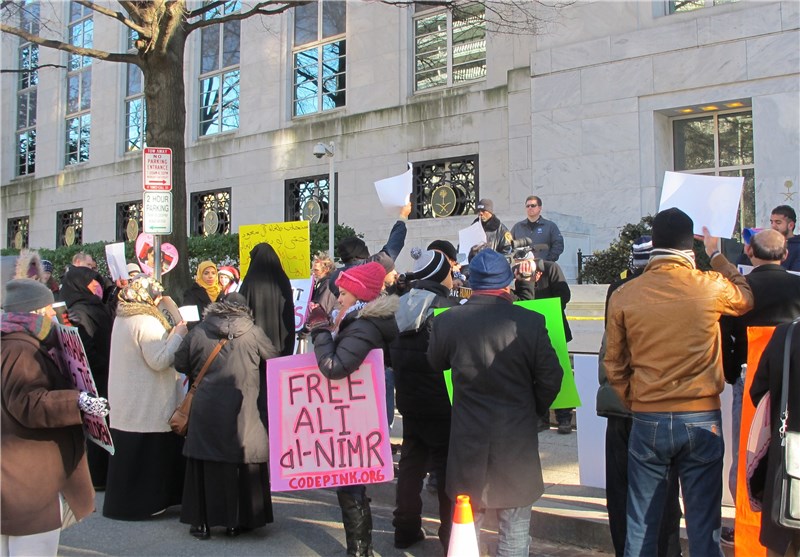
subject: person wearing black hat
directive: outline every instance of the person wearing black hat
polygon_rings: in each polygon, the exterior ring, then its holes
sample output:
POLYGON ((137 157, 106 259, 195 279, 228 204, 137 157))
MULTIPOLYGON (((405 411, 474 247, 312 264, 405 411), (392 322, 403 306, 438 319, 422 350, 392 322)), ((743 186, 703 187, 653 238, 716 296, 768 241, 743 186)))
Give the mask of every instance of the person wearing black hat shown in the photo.
POLYGON ((453 306, 457 302, 449 296, 452 285, 451 267, 444 253, 430 249, 425 251, 415 248, 410 251, 415 261, 413 271, 405 276, 411 283, 411 290, 401 297, 395 317, 398 323, 399 335, 389 347, 395 376, 396 404, 403 418, 403 440, 397 480, 397 506, 394 512, 395 547, 403 549, 425 538, 421 523, 422 502, 420 491, 427 471, 432 470, 437 479, 436 488, 438 495, 440 524, 438 536, 446 552, 452 524, 452 502, 445 490, 447 458, 450 433, 450 419, 451 407, 442 374, 431 368, 426 358, 434 309, 453 306))
POLYGON ((444 254, 450 264, 454 289, 467 285, 467 278, 461 271, 461 265, 458 261, 458 254, 456 249, 451 242, 444 240, 435 240, 428 245, 427 249, 438 251, 444 254))
POLYGON ((693 249, 693 220, 680 209, 671 208, 658 212, 652 223, 653 252, 643 274, 616 289, 609 298, 606 327, 607 350, 604 359, 609 384, 633 414, 633 424, 629 438, 627 521, 625 556, 631 557, 656 555, 659 526, 664 510, 668 470, 678 468, 684 502, 690 554, 695 555, 720 555, 723 448, 720 394, 724 388, 719 320, 722 315, 741 315, 753 308, 753 293, 746 281, 719 251, 719 238, 712 237, 705 226, 703 240, 713 271, 703 272, 696 268, 693 249))
MULTIPOLYGON (((596 411, 599 416, 606 418, 605 451, 606 506, 608 513, 608 523, 616 557, 623 557, 624 553, 627 524, 626 514, 628 487, 628 444, 633 421, 631 412, 608 383, 603 360, 606 350, 606 339, 604 334, 599 354, 599 387, 596 400, 596 411)), ((660 524, 656 557, 681 557, 680 539, 680 529, 681 511, 677 470, 673 467, 669 473, 665 513, 660 524)), ((649 261, 653 246, 651 236, 645 235, 635 239, 632 245, 628 269, 623 273, 625 277, 612 283, 607 290, 606 299, 606 308, 610 296, 617 288, 641 275, 649 261)))
POLYGON ((499 555, 529 555, 531 506, 544 492, 537 434, 539 415, 552 404, 561 387, 563 372, 549 338, 543 315, 512 304, 511 285, 516 277, 504 256, 489 248, 477 253, 470 263, 472 295, 464 304, 452 308, 433 319, 427 357, 432 369, 439 373, 452 368, 453 400, 446 484, 446 490, 451 499, 465 494, 470 496, 478 532, 487 510, 497 511, 499 525, 499 555))
MULTIPOLYGON (((486 235, 486 242, 490 248, 502 253, 506 251, 510 247, 512 240, 511 234, 507 228, 494 213, 494 205, 491 199, 485 198, 480 200, 476 206, 478 217, 472 223, 480 221, 482 227, 486 235)), ((465 245, 462 249, 467 247, 465 245)))

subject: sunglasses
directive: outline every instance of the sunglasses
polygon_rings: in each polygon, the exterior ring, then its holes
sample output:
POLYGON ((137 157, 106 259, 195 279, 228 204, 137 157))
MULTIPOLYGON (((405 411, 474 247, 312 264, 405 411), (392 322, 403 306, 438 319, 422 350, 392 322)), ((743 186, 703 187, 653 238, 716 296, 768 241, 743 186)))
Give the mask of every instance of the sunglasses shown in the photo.
POLYGON ((535 204, 528 204, 527 203, 526 208, 535 208, 540 206, 536 204, 535 204))

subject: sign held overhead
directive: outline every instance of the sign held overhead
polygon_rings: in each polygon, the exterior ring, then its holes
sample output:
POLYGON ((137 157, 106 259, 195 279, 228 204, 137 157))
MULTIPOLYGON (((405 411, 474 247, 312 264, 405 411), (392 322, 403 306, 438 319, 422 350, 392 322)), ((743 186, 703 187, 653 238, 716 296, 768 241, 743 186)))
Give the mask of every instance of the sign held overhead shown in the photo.
POLYGON ((143 189, 146 191, 171 191, 172 187, 172 150, 169 148, 151 147, 145 147, 143 155, 143 189))

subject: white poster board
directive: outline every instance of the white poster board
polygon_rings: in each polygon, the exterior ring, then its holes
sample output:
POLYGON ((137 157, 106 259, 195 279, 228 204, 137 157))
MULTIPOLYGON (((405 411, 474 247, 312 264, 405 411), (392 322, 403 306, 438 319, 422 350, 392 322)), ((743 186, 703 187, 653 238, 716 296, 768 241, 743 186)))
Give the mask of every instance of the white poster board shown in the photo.
POLYGON ((399 210, 410 202, 410 196, 412 192, 412 165, 408 162, 408 170, 402 174, 374 182, 377 194, 382 205, 387 213, 393 216, 398 214, 399 210))
POLYGON ((580 485, 601 488, 605 488, 605 433, 607 422, 606 418, 598 416, 596 412, 596 397, 599 386, 598 379, 598 356, 575 354, 573 358, 575 381, 582 404, 576 411, 578 458, 580 485))
POLYGON ((120 242, 119 243, 107 244, 105 247, 107 265, 112 278, 115 281, 122 279, 128 280, 127 265, 125 255, 125 250, 124 243, 120 242))
POLYGON ((468 254, 471 248, 476 245, 486 242, 486 234, 479 219, 470 226, 464 229, 459 230, 459 253, 468 254))
POLYGON ((744 178, 736 177, 707 176, 666 171, 665 173, 659 211, 674 207, 679 208, 693 219, 695 235, 703 235, 702 227, 706 226, 714 237, 731 238, 734 230, 744 178))

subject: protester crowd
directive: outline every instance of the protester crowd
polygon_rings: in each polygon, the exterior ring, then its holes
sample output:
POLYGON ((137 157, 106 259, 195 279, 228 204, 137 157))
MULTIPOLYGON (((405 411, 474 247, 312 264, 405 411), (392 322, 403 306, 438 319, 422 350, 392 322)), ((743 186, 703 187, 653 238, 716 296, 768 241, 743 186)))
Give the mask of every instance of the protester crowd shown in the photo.
MULTIPOLYGON (((478 534, 487 512, 498 514, 498 556, 529 554, 531 506, 544 492, 537 433, 550 427, 550 409, 562 385, 563 373, 541 314, 513 304, 518 300, 557 298, 568 343, 572 336, 565 312, 571 290, 557 261, 565 246, 557 224, 541 217, 542 199, 531 195, 525 201, 526 218, 509 229, 496 217, 491 199, 480 199, 476 209, 487 243, 457 248, 444 238, 410 249, 413 267, 400 274, 395 262, 405 245, 410 205, 403 208, 383 247, 371 255, 363 239, 350 237, 337 244, 338 266, 330 254, 316 254, 311 263, 314 287, 304 328, 296 332, 295 296, 276 250, 266 242, 254 246, 242 281, 237 267, 201 261, 194 280, 180 295, 184 305, 196 307, 199 321, 187 323, 163 312, 164 286, 131 262, 126 276, 115 281, 100 275, 91 256, 79 252, 58 282, 51 264, 29 250, 19 256, 15 278, 4 285, 2 322, 2 555, 56 555, 60 528, 92 512, 95 490, 105 490, 103 516, 119 520, 146 520, 180 503, 180 519, 197 539, 209 539, 215 527, 231 538, 272 522, 265 361, 293 354, 309 339, 320 372, 332 381, 354 374, 372 349, 383 349, 389 424, 396 404, 403 421, 393 526, 395 547, 405 549, 424 539, 421 493, 426 476, 438 495, 439 541, 447 552, 456 495, 470 495, 478 534), (67 305, 59 321, 77 327, 97 388, 96 394, 72 389, 55 362, 55 299, 67 305), (82 415, 107 416, 115 449, 113 456, 83 439, 82 415), (168 421, 190 387, 193 399, 186 438, 175 433, 168 421), (444 381, 443 370, 452 370, 452 401, 444 381)), ((800 332, 792 330, 789 370, 781 360, 789 323, 800 316, 800 277, 786 271, 796 258, 795 211, 783 205, 773 211, 772 228, 753 234, 742 256, 755 268, 745 277, 720 253, 719 240, 705 231, 703 243, 713 271, 698 271, 693 248, 694 222, 678 208, 656 214, 651 235, 634 241, 628 275, 608 288, 597 410, 606 419, 606 488, 610 531, 617 556, 678 556, 680 520, 685 515, 691 556, 720 556, 720 546, 735 535, 721 529, 723 420, 731 419, 737 432, 743 397, 772 400, 772 441, 754 487, 766 507, 780 499, 769 479, 779 474, 782 373, 790 373, 788 432, 800 430, 795 406, 800 398, 800 332), (756 370, 749 393, 745 392, 748 327, 779 326, 756 370), (733 416, 721 416, 720 395, 727 380, 734 387, 733 416)), ((371 515, 367 485, 337 487, 348 556, 373 556, 371 515)), ((773 555, 798 555, 799 531, 778 523, 765 511, 759 539, 773 555)), ((558 408, 555 413, 558 434, 572 433, 572 408, 558 408)), ((734 434, 734 456, 743 449, 734 434)), ((728 486, 738 489, 735 470, 728 486)))

